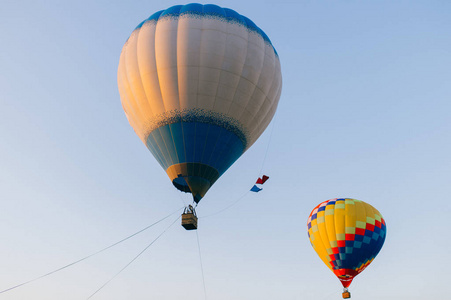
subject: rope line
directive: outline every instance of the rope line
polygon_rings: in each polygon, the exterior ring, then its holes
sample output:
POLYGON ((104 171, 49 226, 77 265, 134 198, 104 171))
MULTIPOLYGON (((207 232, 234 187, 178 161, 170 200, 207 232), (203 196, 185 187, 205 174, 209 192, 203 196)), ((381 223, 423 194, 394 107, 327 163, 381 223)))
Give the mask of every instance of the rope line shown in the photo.
POLYGON ((40 276, 30 280, 14 286, 4 290, 0 291, 0 294, 14 289, 27 284, 38 280, 50 275, 74 265, 89 258, 107 250, 133 237, 139 234, 157 224, 166 219, 175 213, 181 210, 183 207, 176 210, 165 217, 152 224, 133 234, 115 243, 96 252, 69 264, 66 265, 55 270, 40 276))
MULTIPOLYGON (((268 141, 268 142, 263 160, 260 171, 257 175, 257 177, 261 177, 259 176, 261 175, 266 161, 270 146, 273 133, 277 117, 277 110, 276 112, 272 122, 270 135, 268 141)), ((248 190, 240 197, 232 203, 224 208, 218 211, 206 216, 198 217, 200 218, 204 218, 212 216, 220 213, 230 208, 235 205, 246 196, 249 192, 249 190, 248 190)), ((197 208, 197 203, 196 206, 197 208)))
POLYGON ((219 214, 220 213, 230 208, 235 205, 241 200, 247 196, 250 191, 248 190, 240 197, 232 203, 224 208, 218 211, 213 213, 206 216, 198 217, 200 218, 204 218, 219 214))
POLYGON ((180 218, 180 216, 179 216, 159 235, 148 245, 137 255, 128 263, 118 272, 111 278, 107 281, 99 288, 92 294, 87 298, 87 300, 90 299, 108 284, 115 278, 123 271, 129 266, 140 256, 151 246, 170 228, 175 224, 175 222, 179 220, 180 218))
POLYGON ((277 109, 276 112, 272 122, 271 130, 269 138, 267 147, 266 148, 265 155, 262 164, 259 174, 260 175, 262 174, 263 168, 265 164, 269 150, 274 129, 277 117, 277 109))
POLYGON ((187 205, 184 198, 183 199, 183 195, 178 191, 175 191, 175 193, 177 193, 179 197, 179 198, 182 202, 185 208, 187 205))
POLYGON ((197 241, 199 253, 200 264, 202 277, 203 285, 205 300, 207 300, 207 295, 205 281, 203 268, 201 252, 200 243, 199 241, 198 230, 196 230, 197 241))

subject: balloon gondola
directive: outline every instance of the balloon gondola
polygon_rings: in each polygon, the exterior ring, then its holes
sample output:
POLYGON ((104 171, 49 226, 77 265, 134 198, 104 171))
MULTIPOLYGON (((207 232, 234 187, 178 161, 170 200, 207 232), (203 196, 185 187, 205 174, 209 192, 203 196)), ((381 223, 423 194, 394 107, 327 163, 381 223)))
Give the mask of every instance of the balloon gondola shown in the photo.
POLYGON ((187 230, 196 230, 197 228, 197 224, 198 220, 197 215, 195 209, 192 205, 188 205, 184 210, 181 217, 181 223, 183 227, 187 230))
POLYGON ((118 69, 118 85, 123 108, 131 126, 167 174, 174 186, 180 191, 191 194, 196 205, 223 173, 254 143, 267 127, 274 116, 281 93, 282 81, 279 57, 267 35, 249 19, 228 8, 222 8, 216 5, 193 4, 178 5, 156 12, 137 26, 123 46, 118 69))
POLYGON ((342 284, 344 289, 342 295, 344 299, 352 297, 348 289, 354 277, 363 271, 374 259, 381 249, 384 243, 387 231, 385 221, 379 211, 372 206, 360 200, 347 198, 335 198, 323 202, 316 206, 310 214, 307 223, 309 240, 320 258, 327 266, 338 278, 342 284))
POLYGON ((343 299, 347 299, 351 298, 351 295, 348 289, 349 288, 343 288, 343 292, 342 295, 343 299))

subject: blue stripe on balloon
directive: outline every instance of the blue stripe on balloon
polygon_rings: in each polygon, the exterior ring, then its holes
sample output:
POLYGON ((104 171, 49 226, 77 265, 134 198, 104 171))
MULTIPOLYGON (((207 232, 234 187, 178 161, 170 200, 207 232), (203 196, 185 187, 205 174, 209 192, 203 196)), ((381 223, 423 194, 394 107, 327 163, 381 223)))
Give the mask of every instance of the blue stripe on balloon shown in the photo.
MULTIPOLYGON (((176 153, 176 147, 173 140, 169 124, 168 126, 164 126, 159 128, 158 129, 161 135, 161 137, 163 141, 163 145, 166 146, 167 153, 165 155, 170 158, 170 162, 168 162, 175 165, 178 161, 176 153)), ((157 143, 161 144, 161 140, 157 143)))
MULTIPOLYGON (((344 259, 340 257, 339 267, 335 267, 335 269, 345 268, 346 269, 356 269, 366 262, 374 258, 378 254, 382 247, 384 242, 385 238, 381 236, 378 236, 377 240, 369 238, 367 243, 357 241, 359 237, 364 237, 359 235, 355 235, 356 240, 353 245, 349 244, 349 246, 352 246, 352 255, 347 255, 344 259)), ((346 247, 348 244, 346 241, 346 247)), ((341 250, 340 253, 344 253, 341 250)))
POLYGON ((224 17, 226 17, 224 9, 216 5, 212 4, 207 4, 203 6, 203 13, 206 15, 216 15, 224 17))
POLYGON ((209 165, 210 157, 211 155, 214 151, 216 142, 219 137, 220 137, 221 133, 224 129, 218 126, 211 126, 211 124, 208 125, 208 129, 207 136, 205 142, 205 146, 201 159, 204 163, 209 165))
POLYGON ((164 11, 165 10, 161 10, 153 14, 147 19, 140 23, 135 29, 140 29, 144 24, 144 23, 152 21, 155 22, 157 22, 161 15, 164 11))
POLYGON ((196 136, 194 135, 196 126, 196 123, 182 123, 183 133, 184 137, 185 149, 186 157, 189 158, 195 158, 196 150, 195 152, 196 146, 196 136))
POLYGON ((242 140, 235 134, 219 126, 211 124, 196 122, 177 122, 157 128, 148 135, 147 142, 147 147, 154 155, 165 170, 171 165, 190 162, 206 164, 214 168, 222 175, 241 155, 245 150, 242 140))
POLYGON ((180 13, 182 14, 186 12, 195 12, 199 13, 199 14, 203 12, 203 5, 198 3, 193 3, 185 5, 181 8, 180 13))
POLYGON ((165 159, 162 155, 162 152, 161 152, 156 144, 147 144, 147 146, 149 150, 156 159, 160 165, 161 166, 164 168, 165 163, 165 159))
POLYGON ((174 6, 167 8, 169 9, 164 10, 161 16, 159 17, 167 16, 165 15, 178 16, 180 13, 181 8, 182 10, 183 5, 176 5, 174 6))
POLYGON ((177 142, 177 141, 181 141, 183 142, 184 138, 182 127, 182 123, 174 123, 169 125, 170 130, 172 134, 172 137, 176 155, 177 157, 177 161, 186 161, 185 151, 185 147, 183 143, 183 145, 183 147, 178 147, 177 142))
MULTIPOLYGON (((167 146, 163 137, 164 136, 161 132, 160 128, 157 129, 151 132, 152 139, 156 141, 153 145, 157 152, 159 156, 160 157, 164 157, 164 159, 162 162, 162 166, 164 167, 169 164, 173 164, 171 158, 168 153, 169 153, 168 147, 167 146)), ((149 146, 148 147, 150 150, 149 146)))
POLYGON ((216 17, 225 21, 230 22, 237 23, 258 34, 269 44, 273 47, 275 54, 278 55, 268 36, 252 21, 246 17, 229 8, 223 8, 217 5, 209 4, 204 5, 197 3, 193 3, 185 5, 176 5, 168 8, 168 9, 159 11, 153 14, 148 18, 139 24, 134 30, 140 29, 146 22, 157 22, 160 18, 169 17, 177 18, 182 15, 190 15, 200 17, 208 17, 206 18, 216 17))

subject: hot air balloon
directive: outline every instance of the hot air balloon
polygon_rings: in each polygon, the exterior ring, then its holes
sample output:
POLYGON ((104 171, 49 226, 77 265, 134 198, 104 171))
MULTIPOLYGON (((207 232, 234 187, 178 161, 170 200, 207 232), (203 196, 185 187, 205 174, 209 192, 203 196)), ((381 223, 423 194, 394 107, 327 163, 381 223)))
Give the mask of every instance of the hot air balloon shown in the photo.
POLYGON ((275 113, 281 93, 282 81, 279 57, 267 35, 249 19, 230 9, 212 5, 189 4, 174 6, 155 13, 138 25, 122 48, 118 70, 118 85, 123 108, 131 126, 166 172, 175 187, 180 191, 191 193, 196 204, 200 201, 215 182, 258 138, 269 124, 275 113))
POLYGON ((351 298, 348 289, 354 277, 364 270, 374 259, 381 249, 384 243, 386 235, 386 226, 385 221, 379 211, 372 206, 360 200, 345 198, 338 198, 325 201, 315 207, 309 216, 307 223, 309 240, 320 258, 342 283, 344 289, 343 298, 351 298))

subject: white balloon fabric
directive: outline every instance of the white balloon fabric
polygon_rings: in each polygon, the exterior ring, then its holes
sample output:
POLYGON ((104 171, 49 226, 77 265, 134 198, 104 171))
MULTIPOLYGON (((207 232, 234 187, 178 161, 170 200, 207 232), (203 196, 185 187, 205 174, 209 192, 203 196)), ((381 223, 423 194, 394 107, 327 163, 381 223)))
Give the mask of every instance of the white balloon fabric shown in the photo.
POLYGON ((268 126, 276 111, 282 88, 281 68, 278 55, 266 34, 249 19, 232 10, 214 5, 189 4, 174 6, 156 13, 141 23, 133 32, 123 47, 118 68, 118 85, 123 108, 132 127, 166 172, 173 183, 179 190, 192 193, 195 201, 199 201, 213 184, 257 139, 268 126))

